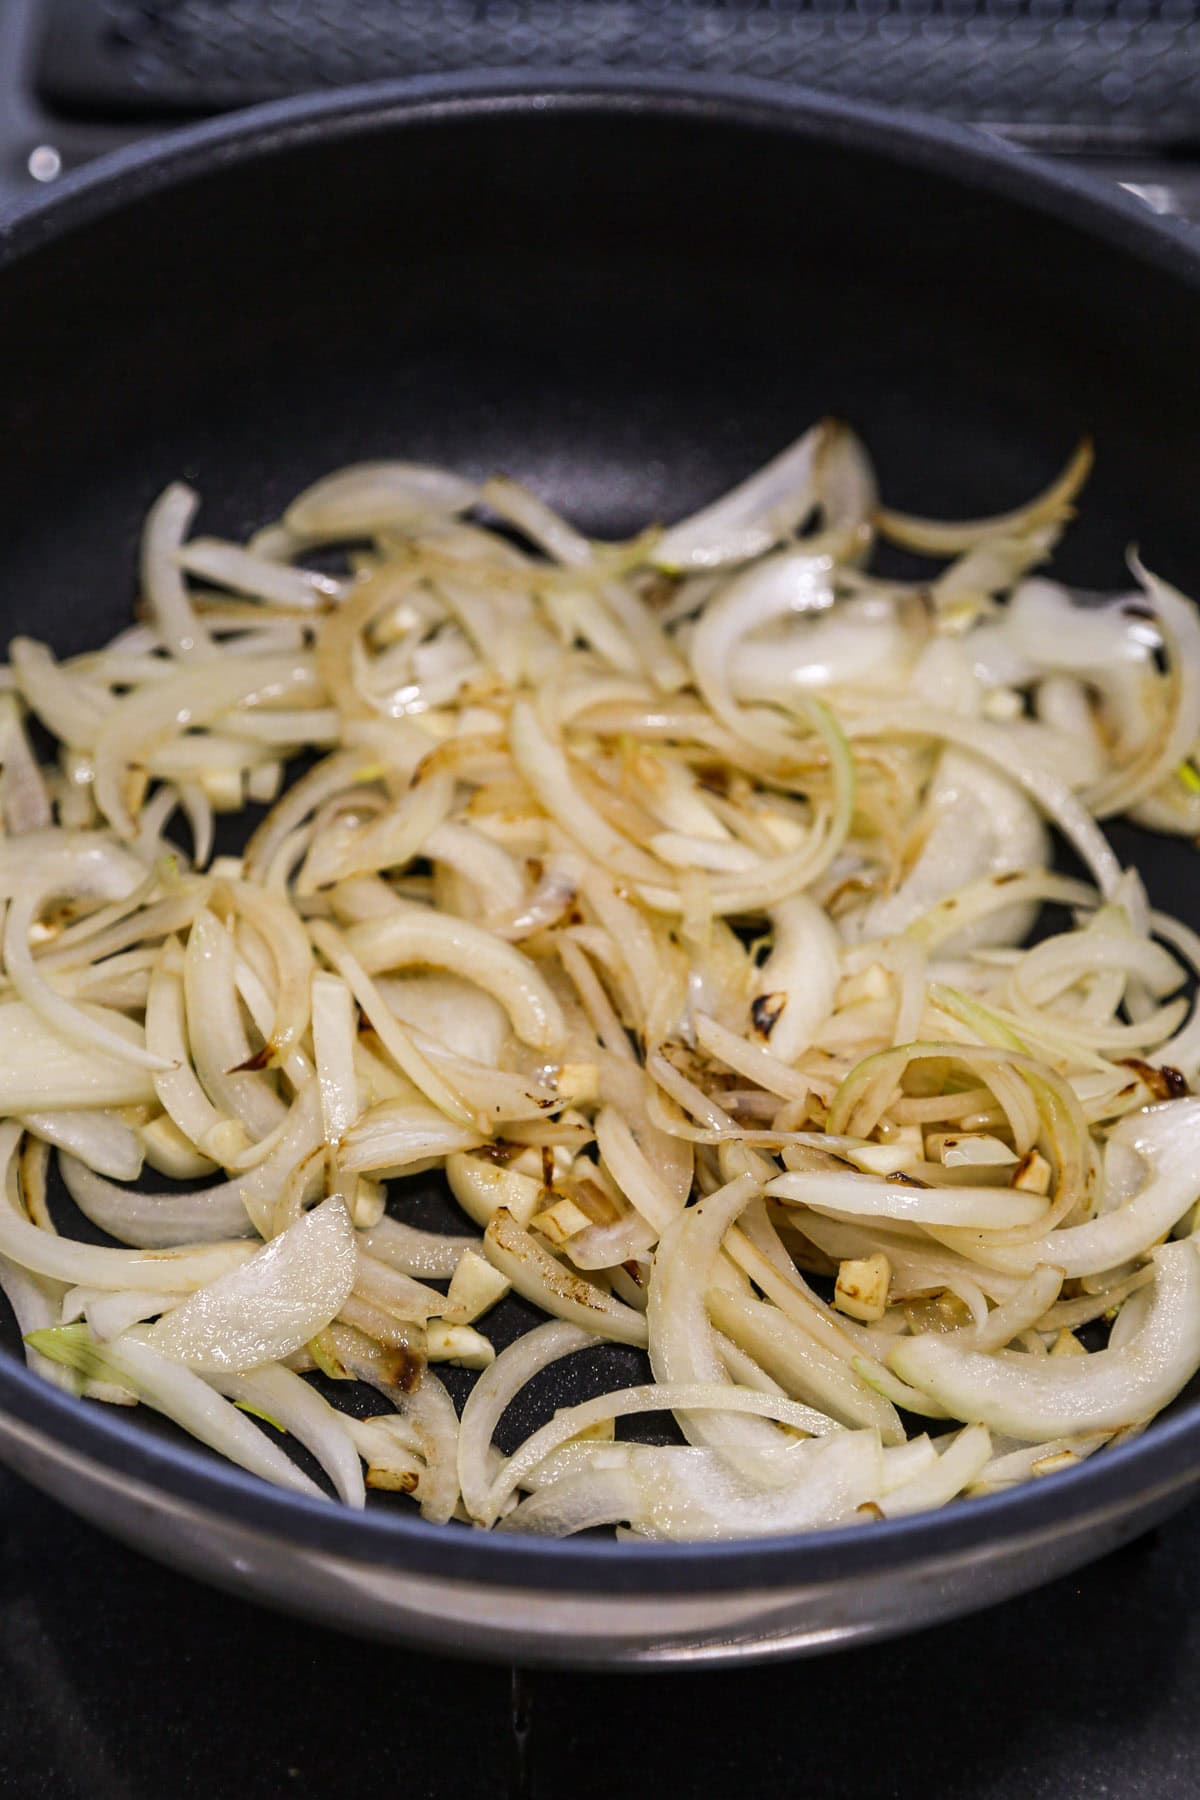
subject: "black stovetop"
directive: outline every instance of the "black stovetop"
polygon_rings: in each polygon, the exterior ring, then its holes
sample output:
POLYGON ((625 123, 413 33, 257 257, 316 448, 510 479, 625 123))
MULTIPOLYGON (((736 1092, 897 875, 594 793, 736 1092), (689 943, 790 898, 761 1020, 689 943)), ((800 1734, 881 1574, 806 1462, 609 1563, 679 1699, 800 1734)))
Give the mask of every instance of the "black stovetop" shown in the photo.
POLYGON ((944 114, 1026 146, 1084 161, 1139 193, 1155 209, 1200 218, 1200 0, 435 0, 0 0, 0 211, 105 148, 237 105, 381 77, 493 68, 709 74, 812 86, 849 98, 944 114))
POLYGON ((996 1609, 902 1640, 794 1663, 690 1674, 524 1674, 363 1643, 275 1616, 168 1572, 108 1540, 9 1476, 0 1476, 0 1793, 28 1800, 367 1800, 622 1800, 637 1794, 680 1800, 758 1796, 790 1800, 1192 1800, 1200 1790, 1200 1708, 1195 1697, 1200 1638, 1200 1513, 1195 1509, 1089 1570, 996 1609))

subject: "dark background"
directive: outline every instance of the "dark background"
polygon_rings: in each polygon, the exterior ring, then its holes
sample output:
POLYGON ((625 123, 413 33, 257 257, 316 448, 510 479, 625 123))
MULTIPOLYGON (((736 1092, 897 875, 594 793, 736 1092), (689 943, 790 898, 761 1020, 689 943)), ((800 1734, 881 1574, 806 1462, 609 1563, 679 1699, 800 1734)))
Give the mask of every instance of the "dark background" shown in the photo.
POLYGON ((1086 1572, 985 1613, 902 1640, 798 1662, 695 1673, 599 1674, 542 1671, 514 1680, 511 1671, 364 1643, 274 1616, 168 1572, 104 1538, 9 1476, 0 1476, 0 1792, 27 1800, 277 1800, 373 1800, 378 1794, 422 1800, 624 1800, 624 1796, 833 1797, 872 1800, 1190 1800, 1200 1789, 1196 1680, 1200 1633, 1200 1516, 1193 1510, 1086 1572))
MULTIPOLYGON (((524 1674, 363 1643, 275 1616, 174 1575, 107 1540, 13 1478, 0 1473, 0 1793, 35 1800, 159 1800, 160 1796, 318 1797, 394 1793, 408 1800, 720 1795, 851 1795, 867 1800, 1171 1800, 1200 1793, 1196 1650, 1200 1641, 1200 1514, 1195 1509, 1096 1567, 997 1609, 905 1640, 786 1665, 657 1675, 524 1674)), ((829 86, 882 99, 902 80, 927 104, 1088 161, 1162 210, 1200 212, 1200 8, 1186 0, 696 0, 641 0, 592 0, 571 7, 456 2, 457 33, 438 32, 437 6, 356 7, 320 4, 310 60, 273 53, 280 32, 302 47, 298 6, 270 0, 220 7, 0 0, 0 209, 105 148, 234 101, 370 73, 457 66, 487 57, 535 65, 552 39, 557 60, 636 68, 639 57, 693 67, 700 61, 784 80, 824 71, 829 86)))

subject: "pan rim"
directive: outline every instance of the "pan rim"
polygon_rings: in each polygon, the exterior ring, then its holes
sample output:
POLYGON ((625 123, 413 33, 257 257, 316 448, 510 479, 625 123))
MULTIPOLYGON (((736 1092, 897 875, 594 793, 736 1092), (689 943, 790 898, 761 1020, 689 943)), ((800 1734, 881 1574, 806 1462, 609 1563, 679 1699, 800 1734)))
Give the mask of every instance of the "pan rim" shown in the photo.
POLYGON ((625 112, 707 116, 720 124, 773 130, 876 151, 917 172, 927 168, 949 182, 980 188, 1059 218, 1200 288, 1200 225, 1158 213, 1116 185, 955 121, 748 78, 601 71, 500 69, 384 80, 255 105, 116 148, 63 176, 54 185, 0 209, 0 269, 83 224, 189 178, 277 153, 310 140, 505 113, 625 112))
MULTIPOLYGON (((1139 1438, 1065 1473, 954 1509, 804 1534, 716 1543, 627 1544, 603 1540, 528 1540, 436 1526, 398 1512, 359 1513, 275 1488, 201 1450, 158 1441, 105 1408, 85 1408, 6 1355, 0 1355, 0 1410, 63 1450, 239 1525, 326 1555, 450 1581, 587 1593, 672 1595, 863 1578, 899 1565, 963 1557, 994 1543, 1012 1546, 1072 1526, 1076 1532, 1148 1497, 1194 1484, 1191 1463, 1200 1444, 1200 1400, 1139 1438)), ((1047 215, 1200 291, 1200 236, 1184 224, 1151 215, 1141 203, 1074 171, 1051 166, 962 126, 747 80, 713 77, 504 71, 391 81, 259 106, 119 150, 64 178, 56 189, 0 216, 0 271, 78 229, 180 183, 312 142, 500 115, 634 113, 828 141, 1001 197, 1031 212, 1047 215)))

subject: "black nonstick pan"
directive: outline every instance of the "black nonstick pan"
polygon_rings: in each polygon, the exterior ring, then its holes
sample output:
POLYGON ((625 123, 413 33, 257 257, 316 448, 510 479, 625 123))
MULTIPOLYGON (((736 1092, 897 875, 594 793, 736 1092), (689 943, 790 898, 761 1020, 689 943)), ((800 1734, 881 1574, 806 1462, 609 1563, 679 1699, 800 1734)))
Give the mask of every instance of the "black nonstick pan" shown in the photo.
MULTIPOLYGON (((1053 474, 1084 430, 1097 441, 1098 468, 1057 567, 1081 586, 1117 586, 1135 533, 1153 565, 1182 586, 1200 584, 1200 254, 1186 236, 1122 200, 948 127, 740 86, 489 80, 379 88, 267 108, 107 161, 0 230, 0 620, 74 652, 114 632, 129 615, 137 533, 149 501, 175 476, 199 487, 205 530, 244 535, 322 471, 387 453, 519 476, 597 534, 618 534, 711 497, 824 413, 849 418, 868 439, 893 506, 965 517, 1019 503, 1053 474)), ((394 1497, 359 1516, 272 1490, 122 1410, 73 1402, 25 1372, 12 1331, 0 1363, 0 1456, 113 1533, 205 1577, 355 1630, 520 1660, 657 1663, 789 1653, 900 1630, 1031 1586, 1123 1542, 1183 1502, 1199 1483, 1200 1400, 1185 1398, 1141 1439, 1032 1486, 928 1516, 794 1539, 705 1546, 530 1542, 426 1525, 394 1497)), ((1117 840, 1176 911, 1200 924, 1193 847, 1125 835, 1117 840)), ((633 1352, 620 1363, 579 1369, 576 1382, 637 1378, 633 1352)))

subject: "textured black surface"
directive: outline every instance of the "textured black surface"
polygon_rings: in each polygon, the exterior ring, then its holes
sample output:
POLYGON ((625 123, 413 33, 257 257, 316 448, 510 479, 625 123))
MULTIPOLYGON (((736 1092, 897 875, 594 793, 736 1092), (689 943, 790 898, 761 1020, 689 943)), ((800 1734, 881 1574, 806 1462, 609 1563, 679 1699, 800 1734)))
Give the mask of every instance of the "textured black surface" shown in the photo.
POLYGON ((597 1676, 548 1671, 526 1677, 528 1784, 515 1786, 508 1671, 354 1643, 200 1588, 113 1544, 8 1476, 0 1476, 0 1793, 21 1800, 335 1800, 397 1793, 409 1800, 619 1800, 638 1793, 685 1798, 765 1793, 784 1800, 1126 1800, 1193 1800, 1200 1746, 1194 1675, 1200 1650, 1200 1516, 1196 1510, 1080 1575, 976 1617, 899 1642, 790 1665, 694 1674, 597 1676))
POLYGON ((154 0, 52 0, 39 77, 43 98, 64 110, 200 113, 294 92, 411 73, 509 67, 709 71, 814 86, 843 95, 1006 124, 1082 128, 1099 137, 1130 135, 1151 143, 1200 139, 1200 6, 1193 0, 491 0, 154 0))

